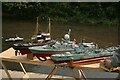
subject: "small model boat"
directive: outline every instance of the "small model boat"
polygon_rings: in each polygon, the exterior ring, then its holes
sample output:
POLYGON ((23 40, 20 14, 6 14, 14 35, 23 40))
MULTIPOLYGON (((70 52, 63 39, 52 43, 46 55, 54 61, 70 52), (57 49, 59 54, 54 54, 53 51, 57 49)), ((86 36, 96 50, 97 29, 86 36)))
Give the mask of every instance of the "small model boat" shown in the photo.
POLYGON ((23 38, 19 37, 16 35, 16 37, 12 38, 14 37, 6 39, 4 40, 7 42, 12 42, 19 41, 23 41, 23 38))
POLYGON ((51 28, 50 17, 49 20, 49 27, 48 25, 49 29, 48 32, 39 32, 38 29, 38 17, 37 17, 36 30, 36 34, 31 37, 31 41, 32 40, 35 42, 39 43, 43 43, 51 40, 51 34, 50 36, 51 31, 50 26, 51 28))
POLYGON ((50 33, 46 33, 42 32, 43 33, 38 33, 37 35, 33 35, 31 38, 33 42, 41 43, 45 43, 51 40, 50 33))
POLYGON ((72 60, 76 61, 77 60, 87 59, 92 58, 102 57, 111 56, 116 52, 110 48, 104 49, 97 49, 99 48, 93 49, 95 48, 91 49, 89 48, 88 50, 78 47, 80 48, 75 51, 71 52, 66 52, 62 54, 55 54, 51 56, 51 59, 55 62, 64 62, 72 60))
MULTIPOLYGON (((32 42, 26 43, 18 43, 14 44, 13 48, 17 51, 16 52, 19 50, 22 55, 26 54, 30 54, 31 52, 29 49, 29 47, 38 46, 42 46, 48 44, 54 44, 54 40, 49 41, 44 43, 30 43, 32 42)), ((17 56, 17 53, 16 54, 17 56)))
MULTIPOLYGON (((50 35, 50 31, 48 32, 42 32, 38 33, 38 18, 37 16, 36 30, 36 35, 33 36, 31 42, 23 43, 17 43, 13 45, 13 48, 16 50, 15 53, 17 56, 18 49, 22 55, 26 54, 30 54, 31 52, 29 49, 29 47, 38 46, 42 46, 47 44, 54 43, 53 39, 52 41, 50 35)), ((49 20, 49 28, 50 26, 50 18, 49 20)))

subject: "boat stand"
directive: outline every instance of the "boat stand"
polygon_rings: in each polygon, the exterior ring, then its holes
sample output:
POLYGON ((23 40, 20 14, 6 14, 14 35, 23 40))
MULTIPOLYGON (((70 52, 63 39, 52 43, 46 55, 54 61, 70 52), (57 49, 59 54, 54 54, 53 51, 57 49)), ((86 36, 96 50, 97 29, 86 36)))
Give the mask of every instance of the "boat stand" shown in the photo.
MULTIPOLYGON (((82 79, 87 80, 87 79, 82 69, 78 70, 78 77, 76 77, 73 70, 74 68, 69 67, 71 71, 72 76, 74 79, 75 80, 82 79)), ((54 74, 58 71, 58 66, 55 66, 51 72, 50 73, 45 80, 50 80, 54 74)))
POLYGON ((55 73, 56 72, 58 71, 58 67, 56 65, 50 73, 45 80, 49 80, 55 73))
MULTIPOLYGON (((22 69, 24 74, 23 79, 24 80, 30 80, 28 75, 22 63, 20 61, 19 63, 22 69)), ((9 80, 13 80, 11 77, 11 76, 8 71, 7 67, 5 66, 4 62, 0 61, 2 66, 4 69, 9 79, 9 80)))
POLYGON ((23 79, 26 80, 30 80, 28 75, 22 63, 21 62, 19 63, 22 69, 24 74, 23 79))
POLYGON ((13 80, 11 76, 4 63, 4 61, 13 62, 19 63, 21 68, 22 68, 24 74, 23 79, 24 80, 30 80, 28 75, 23 65, 24 62, 26 64, 39 65, 53 67, 54 67, 50 73, 50 75, 49 73, 45 80, 49 80, 59 69, 59 67, 64 67, 62 68, 67 67, 71 70, 70 71, 72 76, 75 80, 82 79, 87 80, 87 79, 83 71, 84 68, 91 69, 98 69, 99 71, 99 60, 103 59, 101 58, 100 58, 88 60, 75 61, 71 60, 70 62, 61 63, 57 64, 55 63, 50 59, 49 59, 46 61, 41 61, 36 58, 32 60, 28 59, 27 56, 28 55, 21 55, 15 56, 15 50, 13 48, 9 48, 9 49, 1 53, 0 54, 0 62, 6 73, 9 79, 9 80, 13 80), (75 71, 74 73, 73 69, 77 69, 78 70, 77 73, 78 71, 78 75, 76 78, 75 71))
POLYGON ((9 79, 9 80, 13 80, 12 79, 8 71, 8 70, 5 65, 2 61, 0 61, 2 66, 4 69, 9 79))
POLYGON ((59 70, 58 67, 64 67, 62 68, 67 67, 71 70, 72 77, 74 78, 74 80, 82 79, 87 80, 87 79, 82 69, 78 68, 80 69, 76 69, 78 70, 78 77, 76 77, 76 76, 73 69, 75 68, 73 64, 73 60, 70 61, 70 63, 69 61, 67 65, 62 64, 64 65, 55 65, 53 69, 50 73, 45 80, 50 80, 55 73, 59 70))
MULTIPOLYGON (((73 76, 74 80, 82 79, 81 78, 85 80, 87 80, 87 79, 83 71, 81 70, 83 69, 78 69, 78 77, 76 77, 76 76, 73 69, 74 69, 74 67, 68 66, 67 67, 71 70, 72 78, 73 76)), ((45 80, 50 80, 55 73, 59 70, 59 67, 63 67, 63 68, 67 66, 64 66, 55 65, 51 72, 50 72, 45 80)), ((24 75, 22 79, 25 80, 30 80, 28 75, 22 63, 20 61, 19 63, 23 71, 24 75)), ((8 71, 8 70, 5 65, 4 62, 1 62, 1 64, 3 67, 9 79, 9 80, 13 80, 11 77, 11 76, 8 71)))

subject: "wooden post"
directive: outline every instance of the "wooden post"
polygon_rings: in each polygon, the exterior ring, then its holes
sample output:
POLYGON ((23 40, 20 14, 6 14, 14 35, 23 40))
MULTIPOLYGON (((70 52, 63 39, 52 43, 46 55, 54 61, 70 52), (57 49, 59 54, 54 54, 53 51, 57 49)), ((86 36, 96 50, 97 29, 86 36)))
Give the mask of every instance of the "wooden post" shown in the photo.
POLYGON ((83 76, 84 80, 87 80, 87 78, 84 73, 82 69, 78 70, 80 71, 82 76, 83 76))
POLYGON ((47 77, 45 80, 47 80, 51 78, 54 74, 56 72, 57 72, 58 69, 56 65, 51 72, 47 77))
POLYGON ((13 80, 12 79, 6 67, 2 61, 0 61, 2 66, 4 69, 9 79, 9 80, 13 80))
POLYGON ((23 66, 21 62, 19 62, 20 65, 25 75, 27 73, 23 66))
POLYGON ((24 73, 23 80, 30 80, 28 75, 24 67, 20 61, 19 63, 24 73))
POLYGON ((34 58, 32 53, 28 53, 30 54, 27 54, 27 58, 31 60, 35 59, 34 58))

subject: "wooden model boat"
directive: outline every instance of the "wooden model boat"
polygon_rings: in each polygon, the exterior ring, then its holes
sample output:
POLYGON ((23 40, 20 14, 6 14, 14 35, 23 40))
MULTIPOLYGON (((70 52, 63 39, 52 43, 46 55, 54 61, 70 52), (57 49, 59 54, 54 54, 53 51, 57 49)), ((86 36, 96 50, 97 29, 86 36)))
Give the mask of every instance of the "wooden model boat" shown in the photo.
POLYGON ((23 38, 20 37, 16 35, 16 37, 12 37, 4 40, 7 42, 12 42, 19 41, 23 41, 23 38))

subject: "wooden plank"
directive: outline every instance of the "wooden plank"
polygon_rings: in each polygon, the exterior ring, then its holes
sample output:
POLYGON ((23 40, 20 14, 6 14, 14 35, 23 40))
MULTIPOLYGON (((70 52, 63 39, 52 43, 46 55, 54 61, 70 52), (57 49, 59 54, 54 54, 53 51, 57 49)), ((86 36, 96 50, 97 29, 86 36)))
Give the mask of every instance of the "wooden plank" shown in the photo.
POLYGON ((90 62, 95 63, 99 61, 104 59, 104 57, 99 57, 97 58, 93 58, 81 60, 73 62, 74 64, 78 63, 82 63, 80 64, 85 63, 92 63, 90 62))
POLYGON ((0 57, 4 57, 9 58, 13 56, 15 56, 15 50, 12 48, 10 48, 6 50, 1 53, 0 52, 0 57))

